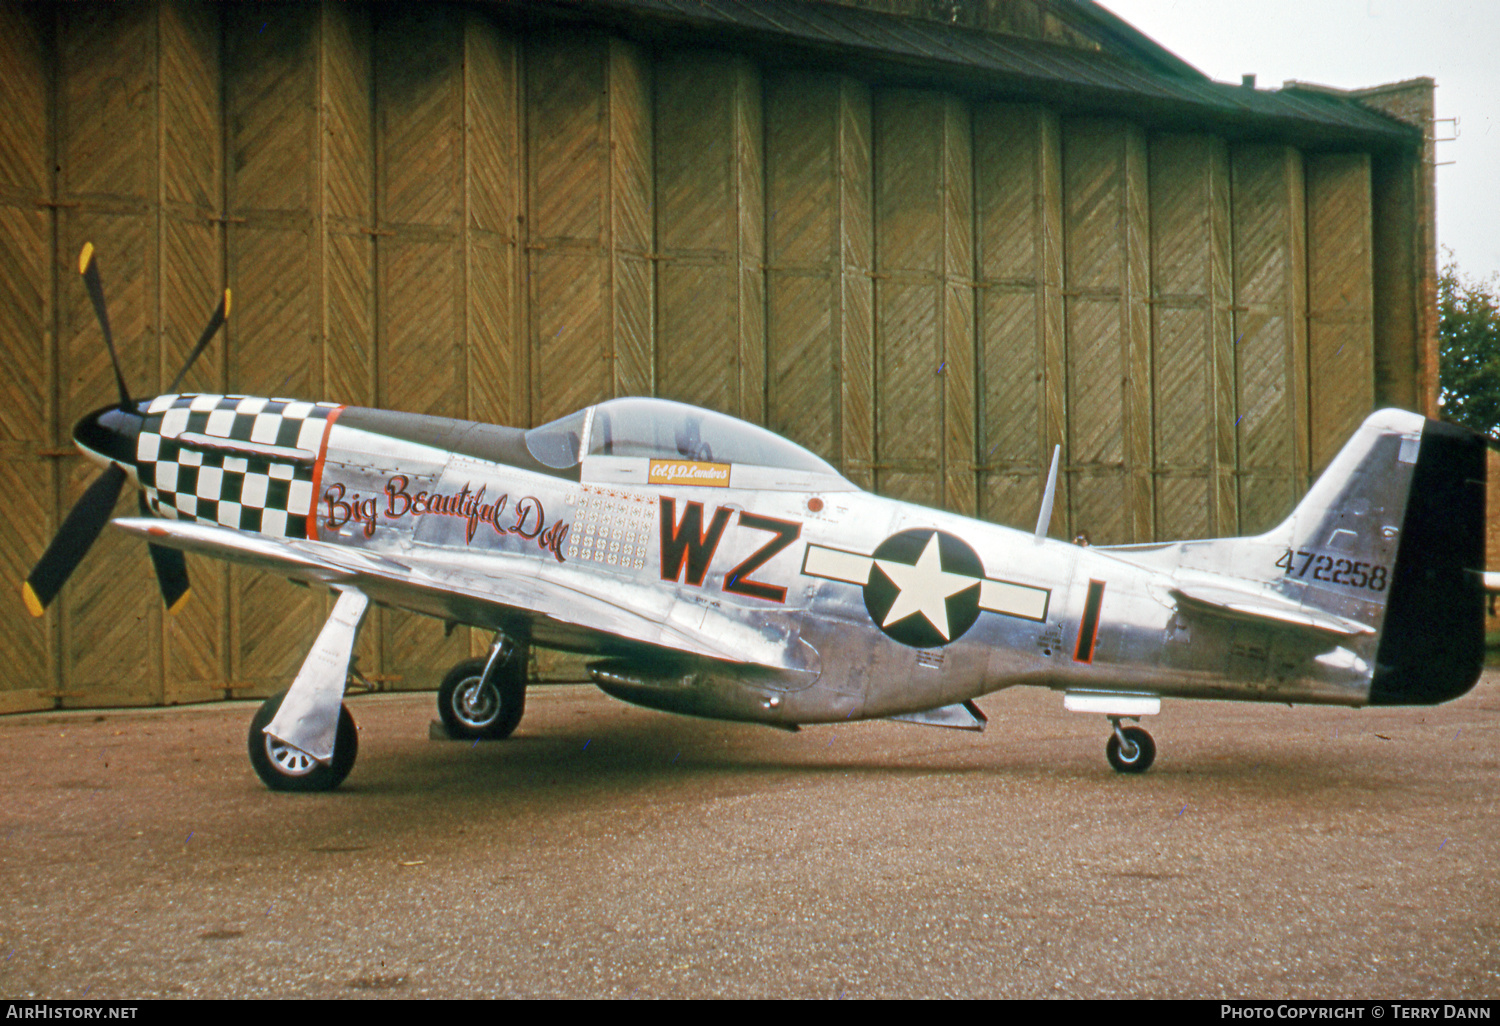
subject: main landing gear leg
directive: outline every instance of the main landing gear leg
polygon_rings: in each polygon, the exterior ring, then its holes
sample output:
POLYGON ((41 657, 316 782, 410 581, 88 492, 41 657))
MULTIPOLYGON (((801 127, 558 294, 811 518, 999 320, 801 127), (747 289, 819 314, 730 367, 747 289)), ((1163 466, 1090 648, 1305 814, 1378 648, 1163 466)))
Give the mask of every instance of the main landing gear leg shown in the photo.
POLYGON ((1146 730, 1137 726, 1122 727, 1120 716, 1109 716, 1113 732, 1106 745, 1106 753, 1108 760, 1115 770, 1124 773, 1141 773, 1147 770, 1154 761, 1155 753, 1154 741, 1146 730))
POLYGON ((357 634, 368 606, 368 597, 355 588, 342 588, 334 608, 290 689, 267 700, 253 718, 247 741, 250 760, 257 774, 270 789, 284 791, 325 791, 338 787, 355 763, 358 744, 357 730, 352 717, 342 702, 357 634))
POLYGON ((450 737, 462 739, 502 739, 508 737, 520 722, 524 709, 528 654, 526 645, 498 631, 486 657, 466 661, 453 668, 443 680, 438 697, 439 714, 450 737))

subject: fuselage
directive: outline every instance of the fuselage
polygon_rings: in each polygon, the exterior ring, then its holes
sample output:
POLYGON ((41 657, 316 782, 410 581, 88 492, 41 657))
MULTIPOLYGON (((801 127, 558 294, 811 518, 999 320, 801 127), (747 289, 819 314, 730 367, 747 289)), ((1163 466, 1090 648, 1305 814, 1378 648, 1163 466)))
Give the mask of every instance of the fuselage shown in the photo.
MULTIPOLYGON (((829 469, 716 460, 707 448, 662 453, 596 442, 563 467, 518 429, 336 405, 260 398, 182 395, 142 401, 139 415, 85 418, 74 438, 99 463, 118 462, 134 477, 155 516, 206 523, 280 540, 347 547, 394 566, 443 566, 442 575, 391 575, 368 586, 373 600, 448 620, 523 635, 533 644, 596 654, 634 675, 621 697, 692 714, 787 724, 881 717, 941 707, 1021 683, 1065 690, 1352 704, 1367 701, 1374 640, 1269 628, 1264 621, 1194 613, 1170 594, 1177 576, 1119 553, 1044 539, 1012 529, 863 492, 829 469), (536 591, 542 611, 486 597, 485 579, 503 579, 536 591), (612 609, 649 629, 624 636, 609 629, 612 609)), ((1279 542, 1239 539, 1237 576, 1270 582, 1281 576, 1279 542)), ((579 422, 598 439, 599 423, 579 422)))

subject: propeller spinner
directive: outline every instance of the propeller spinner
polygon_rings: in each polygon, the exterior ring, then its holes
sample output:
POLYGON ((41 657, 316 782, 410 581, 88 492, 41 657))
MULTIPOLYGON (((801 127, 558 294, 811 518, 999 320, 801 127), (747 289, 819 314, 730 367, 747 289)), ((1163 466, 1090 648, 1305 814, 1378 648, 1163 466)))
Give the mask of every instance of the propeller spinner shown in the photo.
MULTIPOLYGON (((97 262, 92 243, 83 246, 78 268, 100 325, 113 368, 120 397, 119 403, 104 407, 81 418, 73 428, 73 441, 87 457, 105 467, 64 520, 57 533, 23 585, 23 601, 31 615, 41 617, 108 522, 135 459, 136 444, 148 404, 131 399, 112 338, 97 262)), ((189 587, 184 556, 179 550, 153 545, 148 547, 165 603, 172 613, 186 600, 189 587)), ((232 297, 227 288, 195 347, 167 390, 174 393, 195 361, 227 319, 232 297)), ((141 496, 142 516, 149 513, 141 496)))

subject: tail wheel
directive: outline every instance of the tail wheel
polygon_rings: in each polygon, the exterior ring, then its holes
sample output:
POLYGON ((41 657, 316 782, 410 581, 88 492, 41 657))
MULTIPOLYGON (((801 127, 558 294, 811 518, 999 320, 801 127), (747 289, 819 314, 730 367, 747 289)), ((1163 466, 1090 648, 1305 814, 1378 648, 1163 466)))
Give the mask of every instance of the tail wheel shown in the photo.
POLYGON ((526 677, 526 658, 518 653, 493 669, 490 681, 485 681, 483 675, 487 660, 483 658, 469 660, 456 666, 445 676, 438 694, 439 714, 450 737, 465 739, 502 739, 510 736, 520 722, 524 709, 526 677))
POLYGON ((1146 730, 1134 726, 1121 728, 1111 735, 1106 746, 1106 754, 1110 763, 1116 771, 1124 773, 1143 773, 1153 764, 1156 752, 1154 741, 1146 730), (1122 735, 1125 743, 1121 741, 1122 735))
POLYGON ((358 747, 358 730, 347 706, 341 706, 333 753, 329 764, 319 763, 308 754, 265 733, 264 728, 271 723, 287 693, 283 691, 266 700, 253 718, 248 732, 247 743, 250 760, 258 776, 272 790, 300 792, 328 791, 337 788, 347 776, 356 760, 358 747))

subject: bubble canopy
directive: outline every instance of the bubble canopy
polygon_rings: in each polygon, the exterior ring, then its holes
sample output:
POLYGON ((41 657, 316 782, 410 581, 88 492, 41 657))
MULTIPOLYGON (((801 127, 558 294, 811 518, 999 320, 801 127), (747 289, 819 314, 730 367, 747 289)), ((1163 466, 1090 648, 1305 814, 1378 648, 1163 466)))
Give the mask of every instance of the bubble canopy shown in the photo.
POLYGON ((821 476, 841 477, 833 467, 804 448, 767 430, 727 415, 663 399, 649 398, 619 398, 593 406, 527 431, 525 437, 529 452, 544 464, 559 469, 577 465, 584 456, 623 457, 681 460, 767 467, 821 476))

